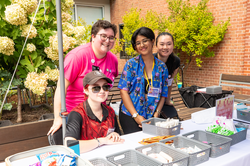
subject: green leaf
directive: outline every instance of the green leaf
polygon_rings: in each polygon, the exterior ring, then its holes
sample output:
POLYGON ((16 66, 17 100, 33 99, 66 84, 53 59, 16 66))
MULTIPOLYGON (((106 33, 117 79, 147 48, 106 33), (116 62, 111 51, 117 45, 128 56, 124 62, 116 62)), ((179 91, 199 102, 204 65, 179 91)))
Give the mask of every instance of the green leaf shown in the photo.
POLYGON ((50 20, 53 20, 54 17, 52 13, 49 13, 48 15, 50 20))
POLYGON ((34 63, 34 67, 37 68, 41 65, 42 59, 40 55, 35 61, 34 63))
POLYGON ((24 66, 27 65, 31 65, 31 63, 28 59, 24 58, 26 59, 22 59, 20 62, 20 64, 24 66))
POLYGON ((22 67, 18 67, 18 71, 15 73, 21 78, 26 78, 27 74, 27 73, 22 67))
POLYGON ((37 57, 37 53, 38 52, 34 51, 30 54, 32 60, 36 59, 37 57))
POLYGON ((13 32, 11 33, 13 37, 13 40, 17 39, 18 36, 20 36, 20 29, 18 28, 13 29, 13 32))
POLYGON ((4 20, 0 19, 0 27, 4 27, 6 24, 6 22, 4 20))
POLYGON ((30 64, 27 64, 26 67, 29 71, 30 72, 34 72, 35 70, 34 66, 30 64))

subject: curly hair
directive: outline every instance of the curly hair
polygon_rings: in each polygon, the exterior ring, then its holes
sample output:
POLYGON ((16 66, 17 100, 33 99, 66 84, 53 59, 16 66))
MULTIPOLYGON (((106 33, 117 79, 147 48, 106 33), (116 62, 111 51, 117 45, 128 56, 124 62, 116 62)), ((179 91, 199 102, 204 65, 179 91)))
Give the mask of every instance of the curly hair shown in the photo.
MULTIPOLYGON (((116 36, 117 30, 117 26, 115 24, 111 24, 109 21, 105 20, 98 20, 97 23, 96 21, 92 27, 91 31, 91 35, 93 34, 95 37, 97 33, 102 29, 106 29, 111 28, 113 30, 114 34, 114 36, 116 36)), ((92 37, 91 40, 89 41, 92 41, 92 37)))

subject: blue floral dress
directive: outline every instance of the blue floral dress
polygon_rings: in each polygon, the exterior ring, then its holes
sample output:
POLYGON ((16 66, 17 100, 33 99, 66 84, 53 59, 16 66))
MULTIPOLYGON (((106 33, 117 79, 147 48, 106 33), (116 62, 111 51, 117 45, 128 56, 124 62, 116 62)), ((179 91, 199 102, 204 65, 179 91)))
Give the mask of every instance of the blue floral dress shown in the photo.
MULTIPOLYGON (((140 54, 139 56, 138 56, 127 61, 123 70, 122 75, 119 82, 118 87, 120 89, 128 91, 128 92, 136 110, 138 113, 140 115, 147 119, 152 117, 156 109, 161 96, 166 97, 168 96, 168 70, 165 64, 161 61, 154 57, 155 64, 152 72, 153 82, 153 87, 155 88, 159 88, 159 92, 158 97, 149 97, 148 95, 146 100, 145 95, 145 87, 144 70, 145 65, 141 56, 140 54)), ((121 103, 121 109, 124 114, 131 116, 131 115, 124 105, 122 100, 121 103)))

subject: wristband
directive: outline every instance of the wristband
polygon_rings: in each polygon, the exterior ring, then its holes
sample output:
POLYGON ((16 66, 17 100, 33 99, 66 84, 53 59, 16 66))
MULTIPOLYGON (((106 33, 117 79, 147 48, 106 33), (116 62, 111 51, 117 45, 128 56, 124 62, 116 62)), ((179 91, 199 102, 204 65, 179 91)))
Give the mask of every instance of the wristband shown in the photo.
POLYGON ((98 144, 98 148, 101 144, 98 138, 95 138, 96 141, 97 139, 98 144))
POLYGON ((157 110, 156 111, 160 116, 161 111, 157 110))

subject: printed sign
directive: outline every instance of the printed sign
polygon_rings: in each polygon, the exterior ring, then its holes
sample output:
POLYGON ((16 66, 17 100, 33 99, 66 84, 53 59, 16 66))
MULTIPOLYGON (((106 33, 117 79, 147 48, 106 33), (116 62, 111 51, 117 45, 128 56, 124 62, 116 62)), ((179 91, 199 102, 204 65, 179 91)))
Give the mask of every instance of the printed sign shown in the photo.
POLYGON ((220 99, 216 100, 216 116, 226 116, 228 120, 229 119, 233 119, 232 118, 234 107, 234 95, 230 95, 230 96, 220 99))

